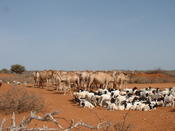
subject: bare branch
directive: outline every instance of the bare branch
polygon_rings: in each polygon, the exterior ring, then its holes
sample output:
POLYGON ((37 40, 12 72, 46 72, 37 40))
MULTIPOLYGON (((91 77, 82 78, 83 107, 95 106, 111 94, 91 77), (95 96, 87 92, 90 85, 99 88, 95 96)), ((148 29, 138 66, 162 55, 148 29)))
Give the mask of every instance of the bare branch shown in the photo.
POLYGON ((65 131, 69 131, 74 128, 81 127, 85 127, 91 129, 99 129, 111 126, 112 124, 109 122, 103 122, 96 125, 98 126, 92 126, 82 122, 78 122, 74 124, 69 127, 69 128, 63 130, 65 131))
MULTIPOLYGON (((60 130, 65 131, 69 131, 75 128, 79 127, 83 127, 91 129, 95 129, 98 130, 98 129, 110 127, 112 124, 109 122, 104 122, 100 123, 95 126, 90 125, 80 121, 75 123, 74 120, 71 120, 71 123, 67 121, 70 125, 70 126, 65 128, 61 126, 58 122, 54 117, 54 115, 56 115, 60 112, 54 112, 45 114, 43 117, 39 116, 36 115, 36 112, 31 112, 30 116, 29 116, 25 119, 24 117, 23 119, 19 125, 16 125, 16 121, 15 114, 14 112, 11 119, 12 120, 11 122, 11 126, 6 128, 3 128, 3 126, 6 120, 4 118, 2 121, 0 127, 0 131, 6 130, 15 131, 56 131, 60 130), (27 128, 27 125, 30 124, 33 119, 41 121, 49 121, 54 123, 58 128, 49 128, 46 126, 41 127, 43 128, 27 128)), ((66 120, 65 117, 64 120, 66 120)))
POLYGON ((4 130, 3 129, 4 124, 6 121, 6 119, 4 118, 1 123, 0 127, 0 131, 4 130))
POLYGON ((21 125, 20 123, 19 127, 25 127, 34 119, 42 121, 50 121, 54 123, 60 128, 62 128, 62 126, 58 124, 58 123, 54 118, 52 115, 56 115, 60 112, 56 112, 48 113, 45 115, 43 116, 45 117, 38 116, 37 117, 35 112, 31 112, 30 116, 26 119, 24 120, 22 120, 21 125))
POLYGON ((15 129, 16 127, 16 121, 15 114, 14 111, 11 119, 11 123, 10 130, 11 131, 17 130, 15 129))
POLYGON ((21 131, 58 131, 60 129, 54 128, 50 128, 45 127, 41 128, 24 128, 18 129, 21 131))

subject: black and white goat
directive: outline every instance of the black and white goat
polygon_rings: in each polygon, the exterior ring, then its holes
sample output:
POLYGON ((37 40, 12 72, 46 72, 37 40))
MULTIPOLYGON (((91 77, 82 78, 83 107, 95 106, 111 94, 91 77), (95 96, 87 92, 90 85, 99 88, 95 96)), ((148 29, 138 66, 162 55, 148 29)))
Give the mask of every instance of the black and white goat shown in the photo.
POLYGON ((106 89, 98 89, 97 91, 93 92, 92 92, 81 90, 79 92, 75 92, 74 95, 75 99, 77 99, 81 107, 95 108, 93 107, 98 106, 104 107, 110 110, 132 110, 147 111, 156 109, 157 107, 166 106, 174 106, 175 102, 175 87, 171 88, 166 88, 163 90, 158 89, 160 88, 155 88, 147 87, 149 88, 138 89, 135 87, 132 89, 127 88, 122 90, 106 89))

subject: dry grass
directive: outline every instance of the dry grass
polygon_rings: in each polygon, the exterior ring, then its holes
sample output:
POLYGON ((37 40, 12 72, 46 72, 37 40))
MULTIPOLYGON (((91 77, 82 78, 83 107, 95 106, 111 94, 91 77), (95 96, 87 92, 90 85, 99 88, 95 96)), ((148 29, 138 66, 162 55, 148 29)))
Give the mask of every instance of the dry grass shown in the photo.
POLYGON ((0 96, 0 111, 7 114, 10 113, 14 112, 19 113, 31 111, 40 111, 44 106, 44 102, 39 96, 29 93, 26 89, 17 87, 14 87, 10 89, 6 92, 4 93, 0 96))
POLYGON ((130 83, 142 84, 153 83, 167 83, 174 82, 174 80, 172 80, 165 78, 158 77, 150 78, 142 76, 135 76, 131 78, 130 83))
POLYGON ((165 75, 166 74, 170 76, 175 77, 175 70, 170 70, 172 71, 165 71, 165 75))
POLYGON ((8 75, 10 76, 6 77, 0 77, 0 79, 4 81, 5 82, 10 82, 17 81, 21 82, 34 83, 33 79, 32 74, 31 72, 25 72, 22 74, 12 74, 12 73, 8 75))
POLYGON ((163 70, 159 68, 154 70, 151 70, 143 71, 148 74, 153 74, 164 73, 164 70, 163 70))
POLYGON ((128 113, 127 113, 122 117, 124 118, 120 121, 116 123, 109 126, 102 131, 130 131, 133 127, 130 123, 129 125, 127 121, 128 113))
POLYGON ((167 71, 165 70, 158 69, 154 70, 140 71, 136 71, 136 74, 131 77, 130 82, 131 83, 141 84, 154 83, 170 83, 175 82, 175 71, 167 71))
POLYGON ((123 116, 123 120, 122 121, 115 124, 114 125, 114 130, 117 131, 130 131, 132 127, 130 124, 127 124, 127 119, 128 113, 127 113, 123 116))

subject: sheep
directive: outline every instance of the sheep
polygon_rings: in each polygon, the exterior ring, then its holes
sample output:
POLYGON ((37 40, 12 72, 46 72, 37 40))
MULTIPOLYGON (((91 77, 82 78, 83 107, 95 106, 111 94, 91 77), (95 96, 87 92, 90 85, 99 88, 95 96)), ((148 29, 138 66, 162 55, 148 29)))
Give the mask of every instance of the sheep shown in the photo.
POLYGON ((98 106, 96 105, 100 103, 99 102, 100 96, 96 95, 95 95, 91 97, 92 98, 87 100, 90 102, 95 106, 98 106))
POLYGON ((124 91, 132 94, 136 91, 137 91, 137 87, 132 88, 134 89, 127 89, 129 88, 124 89, 124 91))
POLYGON ((114 111, 115 110, 124 110, 125 108, 124 104, 118 104, 112 103, 109 101, 105 102, 108 104, 107 109, 110 110, 114 111))
POLYGON ((108 108, 109 104, 111 104, 111 101, 106 99, 107 100, 103 100, 101 107, 108 108))
POLYGON ((175 92, 175 87, 172 87, 172 91, 175 92))
POLYGON ((175 91, 171 93, 175 98, 175 91))
POLYGON ((117 95, 116 102, 120 104, 124 101, 126 100, 126 96, 119 95, 118 97, 117 95))
POLYGON ((99 101, 99 105, 102 106, 103 106, 103 101, 106 100, 111 100, 111 98, 110 94, 104 94, 100 96, 99 101))
POLYGON ((18 81, 13 81, 13 84, 18 85, 20 85, 22 83, 18 81))
POLYGON ((100 106, 108 109, 109 110, 132 110, 147 111, 154 110, 158 107, 167 106, 174 106, 175 100, 175 87, 171 88, 167 88, 163 90, 161 90, 158 88, 150 88, 152 87, 146 88, 140 89, 140 90, 135 87, 136 88, 131 89, 127 89, 127 88, 122 90, 108 89, 98 89, 98 90, 94 92, 90 91, 92 92, 81 90, 78 92, 74 92, 74 96, 77 102, 79 102, 80 106, 91 108, 93 108, 96 106, 100 106))
POLYGON ((135 108, 135 110, 144 111, 149 111, 154 108, 154 105, 151 105, 151 103, 147 104, 149 103, 137 102, 135 108))
POLYGON ((118 109, 119 110, 125 110, 125 105, 123 104, 119 104, 117 105, 118 109))
POLYGON ((164 98, 162 96, 160 99, 159 97, 156 101, 157 106, 162 107, 160 106, 164 106, 164 98))
POLYGON ((157 107, 157 103, 155 101, 151 101, 149 105, 149 106, 151 110, 155 110, 157 107))
POLYGON ((140 111, 147 111, 151 110, 150 106, 147 104, 142 103, 142 104, 139 105, 140 109, 140 111))
POLYGON ((99 89, 95 92, 100 95, 104 94, 108 94, 110 92, 106 89, 99 89))
POLYGON ((81 99, 80 102, 80 106, 82 107, 86 107, 91 109, 95 107, 94 105, 93 105, 88 101, 84 99, 81 99))
POLYGON ((165 95, 164 100, 164 106, 173 106, 174 108, 174 101, 175 97, 172 96, 174 95, 169 94, 167 95, 165 95))
POLYGON ((80 91, 78 92, 74 92, 73 95, 75 98, 81 99, 85 99, 88 93, 88 91, 81 91, 83 92, 80 91))
POLYGON ((126 110, 131 110, 132 106, 133 106, 132 103, 127 103, 125 109, 126 110))
POLYGON ((117 107, 115 103, 109 103, 108 107, 106 108, 109 110, 113 110, 111 111, 118 110, 119 110, 118 105, 117 107))
POLYGON ((137 99, 140 98, 134 95, 128 97, 127 95, 127 100, 126 101, 130 103, 134 101, 133 100, 137 98, 137 99))
POLYGON ((90 100, 94 95, 94 93, 88 92, 87 91, 85 98, 89 99, 90 100))
POLYGON ((125 95, 128 94, 124 91, 120 91, 119 95, 125 95))
POLYGON ((166 88, 166 89, 161 92, 161 94, 166 95, 168 95, 170 92, 170 90, 166 88))
POLYGON ((131 110, 133 106, 133 104, 131 103, 125 103, 125 110, 131 110))
POLYGON ((120 93, 120 91, 118 90, 114 90, 116 91, 112 91, 111 94, 112 97, 118 96, 120 93))

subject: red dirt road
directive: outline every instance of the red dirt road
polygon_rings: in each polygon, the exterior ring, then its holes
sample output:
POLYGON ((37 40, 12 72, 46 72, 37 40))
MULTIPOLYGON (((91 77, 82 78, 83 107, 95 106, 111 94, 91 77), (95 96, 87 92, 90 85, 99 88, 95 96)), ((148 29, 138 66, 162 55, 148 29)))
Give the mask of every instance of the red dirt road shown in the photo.
MULTIPOLYGON (((69 120, 74 119, 75 121, 79 121, 81 120, 84 122, 94 125, 99 122, 99 118, 103 120, 107 120, 112 122, 113 123, 119 122, 128 111, 109 111, 103 108, 98 107, 94 109, 91 109, 81 108, 77 105, 72 102, 72 96, 70 95, 64 95, 58 94, 54 91, 49 91, 45 89, 31 88, 25 88, 29 91, 38 95, 39 95, 45 100, 46 106, 41 113, 42 114, 54 111, 60 111, 60 113, 57 117, 63 117, 69 120)), ((167 108, 160 108, 156 109, 158 110, 145 112, 141 111, 129 111, 127 119, 127 123, 129 123, 132 127, 132 131, 175 131, 175 110, 173 113, 174 108, 173 107, 169 108, 165 107, 167 108)), ((142 87, 146 87, 150 86, 155 87, 171 87, 175 86, 175 83, 169 83, 167 84, 133 84, 128 86, 131 87, 135 87, 133 86, 142 87)), ((53 123, 39 122, 34 120, 30 125, 30 127, 40 127, 44 125, 46 125, 50 127, 54 127, 53 123)), ((6 92, 9 88, 13 88, 9 85, 7 85, 3 84, 3 85, 0 89, 0 93, 6 92)), ((28 113, 24 113, 20 114, 17 114, 17 119, 18 121, 22 119, 25 114, 26 117, 28 113)), ((0 113, 0 117, 6 117, 6 118, 10 117, 9 115, 5 115, 2 113, 0 113)), ((63 124, 65 124, 64 120, 59 121, 63 124)), ((81 129, 84 130, 86 129, 81 129)))

